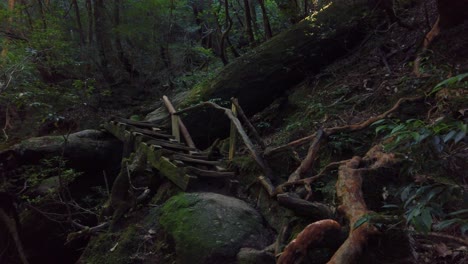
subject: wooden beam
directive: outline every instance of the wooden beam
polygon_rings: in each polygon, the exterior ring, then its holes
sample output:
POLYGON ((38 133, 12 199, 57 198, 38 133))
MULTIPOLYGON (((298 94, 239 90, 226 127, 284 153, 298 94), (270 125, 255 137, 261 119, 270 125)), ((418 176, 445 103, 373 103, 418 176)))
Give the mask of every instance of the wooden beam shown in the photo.
MULTIPOLYGON (((196 148, 196 146, 192 138, 182 120, 179 118, 177 122, 180 128, 180 132, 181 132, 188 146, 192 148, 196 148)), ((163 96, 163 101, 171 116, 177 115, 174 107, 167 96, 163 96)))
POLYGON ((266 146, 255 128, 245 114, 242 108, 239 103, 237 98, 231 98, 231 101, 236 108, 238 113, 238 115, 242 121, 243 121, 250 133, 260 146, 262 149, 263 150, 264 150, 266 146))
MULTIPOLYGON (((228 156, 229 160, 233 160, 235 154, 236 148, 236 135, 237 137, 236 128, 234 122, 235 121, 231 121, 230 131, 229 146, 229 154, 228 156)), ((234 117, 237 117, 237 109, 234 103, 232 103, 231 110, 234 117)))

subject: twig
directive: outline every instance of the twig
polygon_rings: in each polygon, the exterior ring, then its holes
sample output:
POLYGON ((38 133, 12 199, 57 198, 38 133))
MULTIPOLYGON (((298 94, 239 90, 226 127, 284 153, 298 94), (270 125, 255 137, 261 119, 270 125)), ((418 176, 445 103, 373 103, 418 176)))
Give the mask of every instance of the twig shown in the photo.
POLYGON ((103 170, 103 174, 104 180, 105 185, 108 198, 110 195, 110 190, 107 178, 106 172, 107 171, 103 170))
MULTIPOLYGON (((390 114, 397 110, 403 103, 408 102, 414 102, 422 100, 425 97, 421 96, 416 97, 410 97, 400 98, 394 106, 385 112, 379 115, 370 118, 360 123, 330 128, 325 128, 324 131, 328 136, 338 133, 343 132, 353 132, 361 130, 366 128, 376 121, 386 118, 390 114)), ((304 144, 308 142, 317 135, 314 133, 308 136, 291 142, 281 146, 266 150, 265 155, 267 156, 277 152, 282 151, 291 147, 299 146, 304 144)))

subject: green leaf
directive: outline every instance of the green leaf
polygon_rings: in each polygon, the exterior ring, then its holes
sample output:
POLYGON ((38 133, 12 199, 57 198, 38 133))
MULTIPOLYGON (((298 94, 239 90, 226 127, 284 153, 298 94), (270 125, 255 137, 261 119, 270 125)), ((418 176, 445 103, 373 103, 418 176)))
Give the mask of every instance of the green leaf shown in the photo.
POLYGON ((456 135, 454 139, 455 144, 459 142, 460 141, 465 138, 466 134, 466 132, 461 130, 462 131, 459 131, 456 135))
POLYGON ((389 133, 393 135, 394 134, 399 131, 400 131, 405 128, 405 125, 403 124, 401 124, 399 125, 392 129, 393 130, 389 133))
POLYGON ((387 205, 383 205, 382 208, 385 209, 396 209, 401 208, 397 205, 393 204, 385 204, 387 205))
POLYGON ((451 226, 456 223, 457 223, 462 219, 454 218, 456 219, 451 219, 442 221, 433 226, 435 230, 443 230, 451 226))
POLYGON ((356 229, 362 225, 370 220, 370 216, 366 214, 366 215, 363 216, 354 223, 353 228, 354 229, 356 229))
POLYGON ((432 226, 432 222, 433 222, 432 216, 429 208, 426 208, 422 210, 421 215, 421 219, 424 226, 424 230, 430 231, 432 226))
POLYGON ((375 126, 383 123, 386 122, 386 119, 383 119, 379 120, 371 124, 371 126, 375 126))
POLYGON ((461 225, 460 230, 463 235, 468 231, 468 223, 465 223, 461 225))
POLYGON ((443 139, 444 143, 446 143, 456 135, 456 131, 452 130, 444 136, 443 135, 443 139))
POLYGON ((375 130, 376 135, 377 134, 381 131, 385 129, 387 129, 390 127, 386 125, 380 125, 382 126, 378 126, 375 130))
POLYGON ((463 214, 468 213, 468 209, 461 209, 463 210, 459 210, 448 214, 448 216, 453 216, 463 214))

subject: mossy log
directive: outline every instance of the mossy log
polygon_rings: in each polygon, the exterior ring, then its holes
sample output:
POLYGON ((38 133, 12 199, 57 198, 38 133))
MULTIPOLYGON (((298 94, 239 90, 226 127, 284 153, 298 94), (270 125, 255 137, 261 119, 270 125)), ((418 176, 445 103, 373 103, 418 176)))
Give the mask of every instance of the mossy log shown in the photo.
MULTIPOLYGON (((301 82, 307 75, 320 71, 320 69, 346 54, 355 46, 363 40, 366 34, 366 27, 369 23, 371 17, 363 15, 367 9, 367 5, 361 3, 364 1, 354 1, 362 4, 332 4, 322 11, 301 21, 290 29, 274 37, 226 66, 213 79, 204 81, 194 88, 177 104, 177 99, 173 102, 180 108, 212 99, 229 102, 231 96, 239 99, 246 115, 250 116, 264 109, 288 89, 301 82)), ((207 146, 218 137, 227 137, 229 122, 222 114, 212 110, 206 110, 202 112, 192 113, 184 121, 196 144, 201 147, 207 146), (207 121, 213 120, 213 127, 207 127, 207 121)), ((162 111, 159 108, 145 118, 150 121, 157 121, 168 117, 161 115, 162 111)))
POLYGON ((34 164, 44 158, 49 158, 55 156, 62 156, 68 161, 67 165, 72 168, 82 171, 98 171, 101 173, 103 169, 113 168, 120 162, 122 149, 122 143, 107 133, 96 130, 85 130, 71 134, 60 136, 49 136, 33 138, 28 139, 21 142, 4 151, 0 151, 0 161, 7 170, 26 164, 34 164))

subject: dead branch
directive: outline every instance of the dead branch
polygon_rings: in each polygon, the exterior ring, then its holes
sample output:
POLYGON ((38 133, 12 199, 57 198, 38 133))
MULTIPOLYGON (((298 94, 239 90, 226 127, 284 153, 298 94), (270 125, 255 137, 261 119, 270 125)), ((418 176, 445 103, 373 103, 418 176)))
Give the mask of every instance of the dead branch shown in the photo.
POLYGON ((286 194, 281 194, 277 195, 277 200, 280 205, 289 209, 293 211, 298 215, 309 216, 313 217, 317 219, 322 219, 331 218, 333 214, 333 210, 328 206, 322 203, 314 202, 307 201, 298 197, 295 197, 289 193, 284 193, 286 194))
POLYGON ((289 176, 288 181, 289 182, 293 182, 298 180, 302 178, 306 172, 310 171, 310 170, 313 164, 317 157, 317 154, 321 144, 322 139, 326 138, 326 136, 323 131, 322 129, 319 129, 314 140, 310 146, 306 157, 301 163, 299 167, 289 176))
MULTIPOLYGON (((416 97, 410 97, 400 98, 394 106, 385 112, 379 115, 370 118, 360 123, 330 128, 325 128, 324 131, 328 136, 338 133, 343 132, 353 132, 361 130, 366 128, 377 121, 386 118, 390 114, 397 110, 403 103, 410 102, 415 102, 423 99, 423 96, 416 97)), ((296 147, 304 144, 308 142, 312 139, 316 137, 317 133, 308 136, 291 142, 281 146, 275 148, 269 149, 265 151, 264 155, 268 156, 272 154, 286 149, 292 147, 296 147)))
POLYGON ((237 98, 231 98, 231 101, 237 109, 238 113, 238 115, 240 118, 244 123, 251 134, 255 140, 260 146, 262 150, 264 150, 266 146, 264 142, 260 136, 255 128, 245 114, 242 108, 239 103, 237 98))
POLYGON ((95 235, 99 232, 104 230, 109 226, 109 222, 105 222, 93 227, 91 227, 85 226, 80 224, 75 221, 72 221, 72 224, 76 227, 80 229, 80 231, 75 232, 68 234, 65 245, 71 242, 76 239, 80 238, 84 236, 88 236, 95 235))
POLYGON ((309 225, 290 243, 288 245, 283 252, 277 262, 277 264, 287 264, 302 263, 303 258, 307 255, 307 250, 312 247, 318 246, 329 233, 340 229, 340 225, 335 221, 330 219, 326 219, 315 222, 309 225))
POLYGON ((191 111, 208 106, 224 112, 225 115, 231 120, 249 151, 251 155, 264 172, 265 176, 269 179, 271 179, 273 175, 271 168, 269 167, 267 163, 264 159, 262 155, 256 150, 254 145, 246 133, 238 118, 235 116, 231 110, 220 106, 212 102, 202 102, 200 104, 186 108, 175 113, 176 114, 180 114, 191 111))
POLYGON ((278 194, 284 193, 286 188, 291 187, 293 187, 299 185, 310 186, 314 182, 323 176, 325 172, 334 167, 336 167, 346 162, 346 160, 344 161, 334 162, 330 163, 326 166, 316 175, 315 176, 299 180, 292 182, 287 182, 280 185, 275 188, 275 195, 278 194))
MULTIPOLYGON (((196 148, 196 147, 191 136, 186 127, 180 117, 178 121, 180 131, 184 137, 185 140, 188 146, 192 148, 196 148)), ((163 98, 164 103, 168 110, 171 115, 177 112, 167 96, 164 95, 163 98)))
POLYGON ((258 180, 260 183, 265 189, 269 195, 270 197, 274 197, 276 195, 275 193, 275 189, 269 178, 268 178, 264 176, 260 176, 259 175, 258 180))

